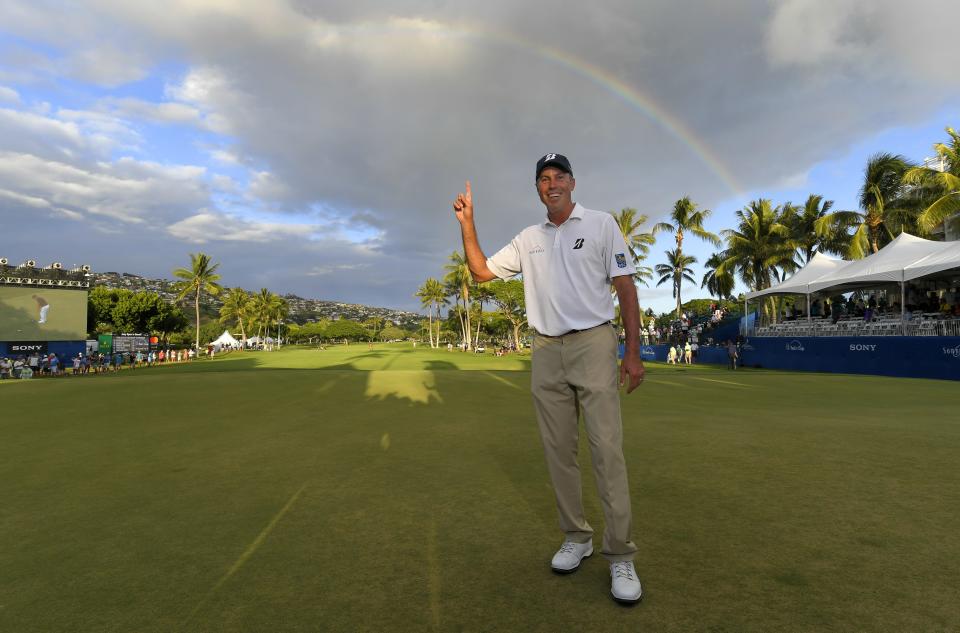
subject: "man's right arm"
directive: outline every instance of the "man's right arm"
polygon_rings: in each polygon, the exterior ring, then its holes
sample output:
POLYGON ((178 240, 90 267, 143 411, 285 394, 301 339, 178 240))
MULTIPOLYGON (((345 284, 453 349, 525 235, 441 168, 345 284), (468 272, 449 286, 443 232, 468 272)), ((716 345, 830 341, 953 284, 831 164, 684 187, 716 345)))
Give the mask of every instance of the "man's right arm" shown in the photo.
POLYGON ((498 277, 487 267, 486 258, 479 244, 473 217, 473 208, 470 182, 468 180, 465 185, 465 192, 459 194, 453 204, 454 211, 460 224, 466 260, 471 273, 475 281, 480 283, 492 280, 498 277))

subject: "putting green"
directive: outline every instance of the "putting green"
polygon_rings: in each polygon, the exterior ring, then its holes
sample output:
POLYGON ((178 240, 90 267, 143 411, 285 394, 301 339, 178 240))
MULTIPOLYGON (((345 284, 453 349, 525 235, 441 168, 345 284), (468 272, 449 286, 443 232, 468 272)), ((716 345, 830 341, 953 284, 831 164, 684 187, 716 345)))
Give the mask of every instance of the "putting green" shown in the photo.
MULTIPOLYGON (((952 630, 960 620, 960 432, 954 382, 653 365, 641 390, 623 398, 625 447, 631 481, 638 568, 646 590, 642 605, 625 609, 610 601, 607 564, 597 555, 571 576, 553 576, 547 563, 561 539, 529 396, 529 356, 497 358, 399 345, 234 354, 209 361, 100 376, 24 381, 0 390, 0 631, 589 631, 952 630)), ((586 509, 599 545, 603 523, 584 441, 581 448, 586 509)))

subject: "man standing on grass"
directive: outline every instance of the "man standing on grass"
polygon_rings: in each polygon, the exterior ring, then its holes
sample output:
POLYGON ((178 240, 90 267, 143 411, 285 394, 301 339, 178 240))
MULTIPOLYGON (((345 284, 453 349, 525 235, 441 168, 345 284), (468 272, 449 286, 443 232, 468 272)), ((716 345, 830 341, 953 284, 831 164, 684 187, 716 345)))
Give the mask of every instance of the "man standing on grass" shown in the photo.
POLYGON ((47 320, 47 317, 50 307, 49 303, 44 298, 37 295, 31 295, 37 304, 38 312, 39 315, 38 324, 45 324, 47 320))
POLYGON ((587 209, 572 201, 575 182, 568 158, 558 154, 547 154, 537 162, 535 184, 548 215, 538 223, 525 229, 491 258, 486 258, 477 240, 470 182, 452 204, 461 228, 465 253, 472 276, 477 282, 509 278, 522 272, 528 321, 534 332, 531 382, 534 404, 548 468, 556 496, 560 526, 566 538, 550 564, 556 573, 572 573, 592 551, 593 530, 584 517, 578 459, 578 413, 582 410, 605 520, 602 553, 610 562, 612 596, 619 602, 636 603, 642 598, 642 589, 632 561, 637 548, 630 538, 632 517, 626 468, 622 448, 622 428, 618 388, 629 377, 628 394, 643 381, 645 371, 639 355, 639 308, 633 279, 634 267, 618 225, 612 215, 587 209), (624 359, 617 374, 618 335, 611 325, 615 307, 609 290, 611 282, 616 290, 626 334, 624 359))

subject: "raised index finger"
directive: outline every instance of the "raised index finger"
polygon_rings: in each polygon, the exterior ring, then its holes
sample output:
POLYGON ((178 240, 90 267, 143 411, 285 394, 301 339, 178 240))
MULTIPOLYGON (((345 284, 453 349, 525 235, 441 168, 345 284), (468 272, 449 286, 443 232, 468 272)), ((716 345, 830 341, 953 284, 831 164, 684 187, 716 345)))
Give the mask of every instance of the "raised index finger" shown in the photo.
POLYGON ((465 183, 465 193, 466 197, 468 200, 472 200, 471 186, 469 181, 468 179, 465 183))

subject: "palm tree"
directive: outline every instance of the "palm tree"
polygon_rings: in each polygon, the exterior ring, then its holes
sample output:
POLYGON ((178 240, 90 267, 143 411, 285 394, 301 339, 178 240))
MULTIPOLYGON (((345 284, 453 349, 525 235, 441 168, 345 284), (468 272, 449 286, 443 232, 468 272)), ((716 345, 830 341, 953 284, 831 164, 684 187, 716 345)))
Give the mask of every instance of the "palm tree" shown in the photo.
MULTIPOLYGON (((752 290, 760 290, 770 287, 773 282, 782 279, 785 273, 795 270, 798 264, 794 261, 795 245, 791 239, 789 228, 780 222, 780 214, 767 198, 750 202, 744 209, 736 212, 739 227, 722 231, 728 247, 720 254, 721 262, 714 268, 717 275, 738 273, 745 284, 752 290)), ((770 309, 776 311, 771 303, 770 309)))
POLYGON ((366 319, 363 324, 371 330, 373 339, 377 341, 385 325, 385 318, 375 315, 366 319))
POLYGON ((414 296, 420 298, 422 307, 428 310, 428 326, 427 326, 430 344, 431 348, 435 348, 433 337, 432 317, 433 315, 433 301, 430 295, 430 282, 433 278, 430 278, 420 286, 414 296))
POLYGON ((475 345, 479 345, 479 339, 481 326, 483 319, 483 306, 485 302, 492 301, 494 296, 492 290, 487 283, 482 284, 478 284, 475 289, 473 294, 474 300, 478 305, 475 345))
POLYGON ((222 288, 216 282, 220 279, 220 275, 215 272, 219 265, 212 262, 209 256, 201 252, 196 254, 190 254, 191 262, 190 268, 179 268, 173 271, 173 275, 181 280, 174 285, 178 292, 177 301, 181 301, 190 295, 194 296, 196 323, 196 352, 200 350, 199 341, 200 321, 199 306, 201 293, 205 292, 211 295, 218 295, 222 288))
POLYGON ((258 336, 263 334, 264 338, 270 335, 272 326, 280 321, 287 313, 289 309, 288 303, 281 297, 272 293, 266 288, 261 288, 260 292, 252 297, 251 311, 253 320, 258 324, 258 336))
POLYGON ((672 281, 672 296, 677 300, 677 314, 679 318, 681 307, 681 287, 684 280, 694 283, 693 271, 689 266, 697 261, 695 257, 682 255, 677 249, 666 251, 668 264, 658 264, 654 267, 657 274, 662 276, 657 283, 657 287, 668 281, 672 281))
MULTIPOLYGON (((648 286, 647 281, 653 278, 653 272, 651 267, 639 265, 648 255, 656 239, 652 232, 645 232, 640 229, 648 221, 648 217, 642 214, 638 214, 636 209, 630 208, 623 208, 619 213, 611 213, 615 219, 628 248, 631 258, 636 270, 633 276, 634 283, 648 286)), ((641 308, 640 313, 640 328, 644 326, 643 316, 644 312, 641 308)))
POLYGON ((853 259, 864 258, 868 252, 875 253, 905 228, 909 228, 915 219, 908 190, 904 183, 904 176, 913 166, 905 157, 886 153, 879 153, 870 157, 864 171, 864 180, 859 191, 859 202, 862 212, 850 211, 839 211, 821 218, 815 222, 817 235, 825 236, 838 229, 855 228, 846 254, 853 259))
POLYGON ((282 346, 282 338, 280 329, 283 323, 283 319, 287 317, 289 313, 289 304, 286 299, 274 294, 271 303, 271 314, 275 316, 275 321, 277 325, 277 339, 276 343, 278 348, 282 346))
POLYGON ((444 267, 447 272, 444 280, 454 292, 450 293, 455 296, 458 314, 460 317, 463 340, 468 351, 472 349, 471 340, 470 295, 470 286, 472 282, 472 277, 466 259, 459 251, 454 251, 449 258, 449 263, 444 267), (463 304, 463 313, 460 312, 460 303, 461 299, 463 304))
POLYGON ((251 302, 250 295, 244 290, 240 288, 234 288, 229 290, 227 295, 220 310, 220 322, 226 324, 233 322, 238 323, 241 331, 241 336, 245 346, 246 337, 244 323, 244 319, 248 314, 251 302))
POLYGON ((701 282, 701 288, 706 287, 711 296, 715 296, 721 300, 731 298, 735 282, 733 275, 728 271, 721 273, 717 273, 717 268, 723 261, 723 253, 715 253, 705 263, 706 271, 701 282))
POLYGON ((836 254, 843 254, 849 249, 850 236, 844 227, 834 225, 831 232, 821 235, 816 230, 817 222, 828 215, 834 201, 824 199, 821 195, 810 194, 802 208, 786 203, 781 208, 780 223, 788 227, 791 239, 794 243, 799 254, 800 264, 807 264, 816 252, 828 252, 836 254))
POLYGON ((263 338, 265 328, 268 335, 268 323, 270 316, 270 304, 272 293, 266 288, 261 288, 259 293, 252 296, 251 301, 252 319, 257 325, 257 338, 263 338))
POLYGON ((638 214, 636 209, 630 208, 623 208, 620 212, 612 214, 615 219, 627 245, 633 262, 638 271, 634 275, 635 282, 647 285, 647 280, 653 279, 652 269, 648 267, 639 265, 649 254, 651 246, 655 243, 656 239, 652 232, 645 232, 640 229, 648 221, 648 217, 642 214, 638 214))
POLYGON ((415 296, 420 297, 422 306, 428 309, 430 342, 432 348, 439 347, 439 327, 440 307, 446 303, 446 291, 442 283, 434 278, 428 278, 418 290, 415 296), (433 329, 433 317, 435 311, 438 321, 438 330, 436 342, 434 342, 433 329))
MULTIPOLYGON (((670 216, 671 222, 662 222, 653 226, 652 233, 667 232, 673 233, 676 243, 675 255, 677 263, 683 261, 682 248, 685 233, 688 232, 716 246, 721 245, 721 240, 717 235, 706 230, 703 225, 704 221, 711 215, 712 211, 707 209, 697 209, 698 205, 691 200, 688 195, 676 202, 670 216)), ((679 289, 678 290, 677 316, 679 319, 680 313, 679 289)))
POLYGON ((934 198, 933 202, 926 206, 917 218, 918 227, 925 233, 929 234, 938 226, 960 213, 960 135, 952 127, 947 127, 946 131, 950 138, 949 144, 936 143, 933 147, 939 159, 940 169, 935 169, 929 166, 919 166, 908 170, 904 176, 904 182, 909 185, 915 185, 927 191, 930 196, 934 198))

